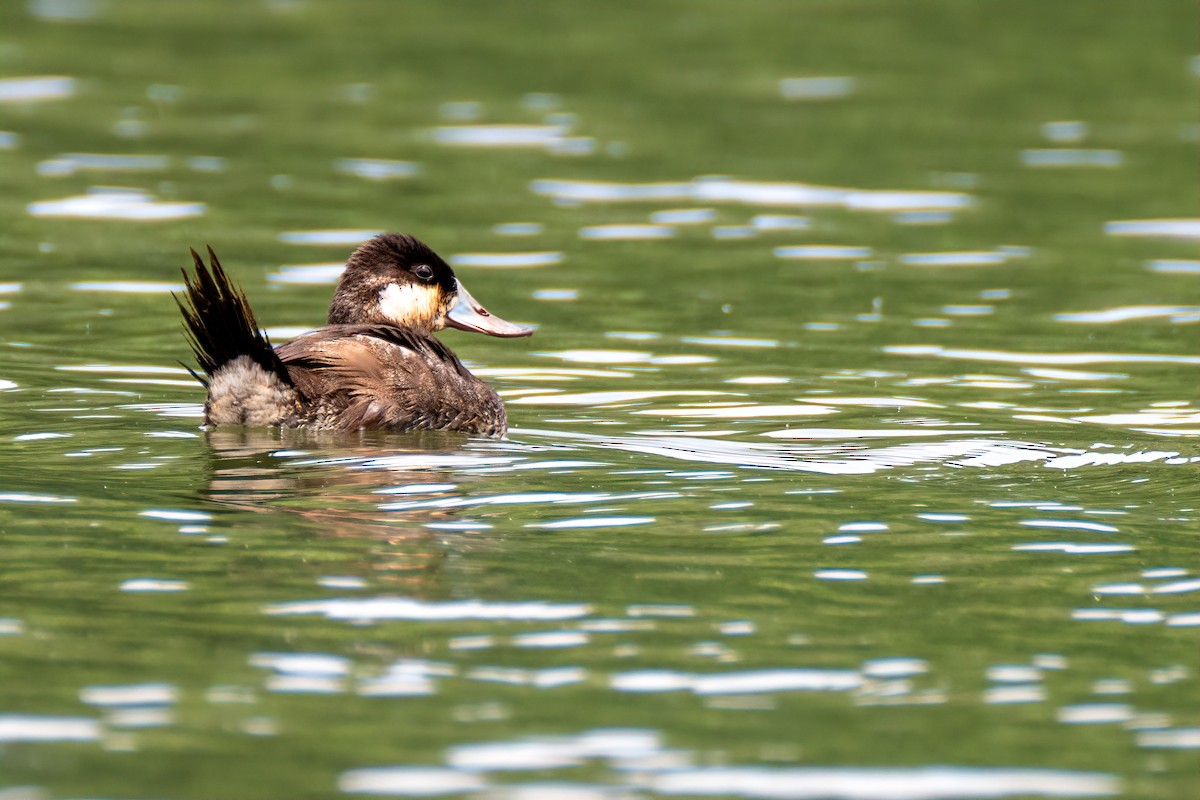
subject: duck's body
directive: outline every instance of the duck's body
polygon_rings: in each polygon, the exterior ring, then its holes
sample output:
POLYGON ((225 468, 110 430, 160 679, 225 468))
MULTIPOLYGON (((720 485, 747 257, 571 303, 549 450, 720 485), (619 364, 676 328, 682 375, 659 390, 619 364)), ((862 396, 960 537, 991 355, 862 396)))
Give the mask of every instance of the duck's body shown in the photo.
POLYGON ((389 233, 367 242, 352 255, 331 302, 327 325, 276 348, 260 333, 246 298, 234 288, 210 250, 211 274, 195 253, 195 279, 185 274, 187 290, 180 304, 208 393, 204 420, 209 425, 279 426, 324 429, 450 430, 503 437, 507 426, 503 403, 492 388, 468 371, 453 353, 431 333, 448 325, 498 336, 525 336, 533 331, 493 317, 466 292, 443 260, 414 238, 389 233))

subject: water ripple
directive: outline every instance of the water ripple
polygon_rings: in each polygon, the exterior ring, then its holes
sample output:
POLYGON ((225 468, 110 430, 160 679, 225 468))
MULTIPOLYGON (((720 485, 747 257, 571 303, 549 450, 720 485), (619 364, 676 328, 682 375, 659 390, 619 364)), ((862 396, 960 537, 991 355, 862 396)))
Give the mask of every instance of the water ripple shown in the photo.
POLYGON ((262 611, 269 615, 320 615, 333 620, 366 621, 409 620, 434 621, 465 620, 513 620, 536 621, 574 619, 590 615, 592 605, 579 603, 549 603, 537 601, 507 603, 476 600, 436 602, 397 597, 352 598, 306 601, 297 601, 268 605, 262 611))

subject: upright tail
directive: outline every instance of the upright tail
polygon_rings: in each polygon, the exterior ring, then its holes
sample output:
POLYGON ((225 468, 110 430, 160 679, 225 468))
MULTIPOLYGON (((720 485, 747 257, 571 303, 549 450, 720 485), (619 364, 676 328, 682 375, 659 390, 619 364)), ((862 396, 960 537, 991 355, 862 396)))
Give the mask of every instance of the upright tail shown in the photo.
POLYGON ((194 277, 183 271, 186 290, 175 299, 183 315, 188 340, 203 374, 192 373, 208 390, 205 421, 211 424, 269 425, 284 423, 297 406, 297 394, 286 367, 258 326, 245 295, 235 287, 223 270, 213 250, 208 247, 211 273, 194 249, 190 251, 195 265, 194 277))

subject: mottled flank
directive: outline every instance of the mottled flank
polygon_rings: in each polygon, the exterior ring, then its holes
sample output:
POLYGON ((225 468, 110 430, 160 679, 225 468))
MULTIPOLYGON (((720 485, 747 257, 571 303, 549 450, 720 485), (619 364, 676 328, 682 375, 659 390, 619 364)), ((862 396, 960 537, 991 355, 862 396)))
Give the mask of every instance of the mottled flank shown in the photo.
POLYGON ((299 397, 294 387, 281 379, 278 375, 266 370, 247 355, 238 357, 217 369, 208 382, 208 397, 205 407, 206 423, 215 425, 263 426, 292 423, 300 409, 299 397))

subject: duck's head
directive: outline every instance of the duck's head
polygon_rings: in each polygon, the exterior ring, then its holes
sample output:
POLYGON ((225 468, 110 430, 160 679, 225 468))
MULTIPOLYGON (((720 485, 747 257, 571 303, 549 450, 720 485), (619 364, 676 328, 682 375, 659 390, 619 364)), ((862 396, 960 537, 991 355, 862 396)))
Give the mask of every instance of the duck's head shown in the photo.
POLYGON ((405 234, 390 233, 377 236, 361 245, 351 256, 337 286, 329 309, 328 324, 385 324, 435 331, 450 327, 501 337, 531 336, 533 328, 508 322, 491 314, 470 295, 446 262, 421 241, 405 234))

